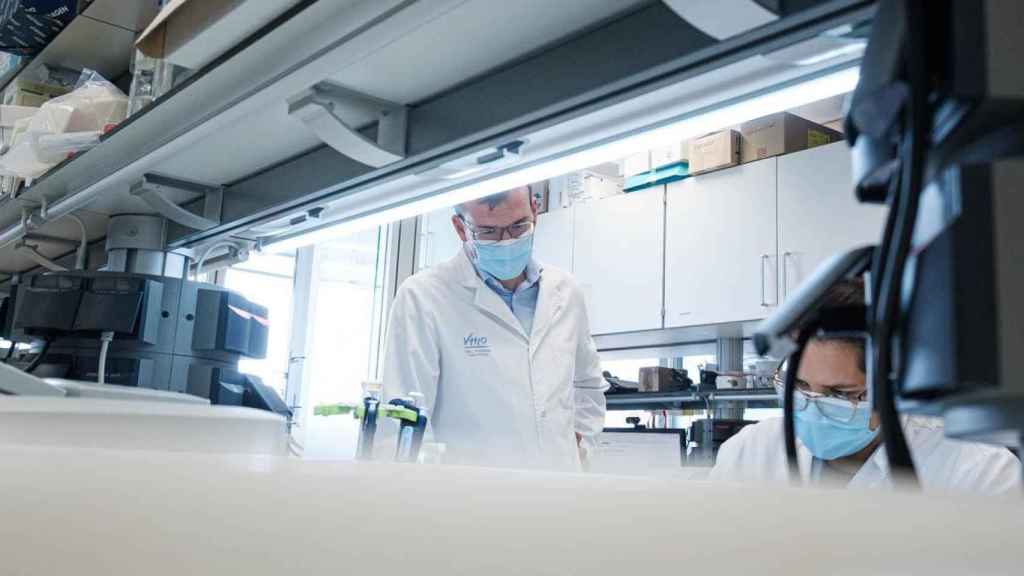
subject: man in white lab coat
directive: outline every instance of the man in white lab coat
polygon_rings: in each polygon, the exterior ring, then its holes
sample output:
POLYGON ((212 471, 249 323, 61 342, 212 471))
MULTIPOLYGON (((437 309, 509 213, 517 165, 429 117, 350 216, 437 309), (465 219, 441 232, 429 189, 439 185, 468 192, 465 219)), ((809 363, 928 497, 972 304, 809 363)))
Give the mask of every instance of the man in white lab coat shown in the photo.
POLYGON ((596 445, 596 438, 604 426, 606 385, 590 331, 582 293, 568 273, 532 260, 532 247, 538 207, 526 186, 458 206, 451 221, 464 246, 455 257, 407 280, 398 291, 393 305, 388 329, 383 381, 386 400, 418 392, 424 395, 433 441, 445 444, 444 462, 577 470, 596 445))
MULTIPOLYGON (((891 486, 887 457, 880 438, 878 416, 872 412, 866 398, 863 340, 812 340, 806 348, 800 365, 794 403, 798 441, 798 464, 804 482, 860 488, 887 487, 891 486)), ((992 494, 1021 489, 1021 462, 1005 448, 947 439, 940 424, 932 419, 903 418, 905 436, 923 488, 929 491, 948 491, 992 494)), ((745 428, 722 445, 710 479, 726 481, 785 482, 788 477, 782 418, 774 418, 745 428)), ((833 288, 828 305, 833 307, 864 305, 864 283, 851 281, 833 288)))

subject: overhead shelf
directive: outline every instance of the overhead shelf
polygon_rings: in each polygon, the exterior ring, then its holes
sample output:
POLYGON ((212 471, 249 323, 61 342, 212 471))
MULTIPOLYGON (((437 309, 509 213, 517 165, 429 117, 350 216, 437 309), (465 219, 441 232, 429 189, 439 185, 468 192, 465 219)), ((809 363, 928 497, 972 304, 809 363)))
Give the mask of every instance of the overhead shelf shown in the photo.
POLYGON ((747 408, 774 408, 779 406, 778 392, 773 388, 754 389, 720 390, 705 392, 680 392, 674 393, 646 392, 606 394, 607 409, 612 410, 663 410, 702 409, 720 402, 747 402, 747 408))
MULTIPOLYGON (((323 146, 321 140, 298 120, 288 115, 288 100, 327 78, 338 80, 342 69, 408 61, 410 48, 421 57, 429 57, 432 65, 417 66, 413 73, 388 81, 397 89, 424 98, 449 86, 436 84, 441 77, 457 82, 562 37, 567 27, 586 26, 641 1, 601 0, 585 7, 554 5, 538 0, 500 6, 505 13, 525 22, 533 11, 544 9, 552 18, 526 32, 504 29, 476 52, 471 65, 423 52, 407 42, 436 35, 452 22, 443 19, 459 8, 459 26, 469 26, 498 3, 488 0, 467 3, 461 0, 356 2, 347 0, 330 2, 302 2, 157 101, 107 134, 98 146, 59 165, 24 189, 19 200, 30 205, 46 199, 55 217, 85 207, 103 213, 153 213, 152 207, 129 190, 147 174, 156 174, 218 186, 230 184, 300 154, 323 146), (425 32, 419 32, 427 24, 433 26, 425 32)), ((331 151, 327 168, 304 176, 308 179, 325 175, 333 186, 347 178, 336 176, 340 165, 348 178, 374 170, 331 151)), ((25 231, 18 225, 22 204, 0 204, 0 248, 11 244, 25 231)), ((374 130, 381 111, 360 104, 349 110, 335 108, 333 113, 348 126, 374 130)), ((181 205, 199 197, 185 192, 167 199, 181 205)), ((3 254, 0 250, 0 269, 6 269, 3 254)), ((368 96, 391 96, 376 91, 368 96)))
MULTIPOLYGON (((620 133, 661 122, 694 107, 704 106, 817 72, 825 66, 799 68, 765 61, 756 56, 786 34, 815 35, 846 21, 870 17, 870 0, 837 1, 743 37, 715 44, 657 2, 610 0, 575 3, 540 0, 440 0, 432 1, 303 1, 106 136, 98 146, 63 163, 25 189, 20 199, 30 208, 45 201, 53 218, 84 208, 100 213, 154 213, 153 208, 129 190, 148 173, 224 188, 221 224, 201 231, 182 231, 171 246, 190 246, 227 236, 256 238, 248 231, 256 226, 288 221, 297 213, 322 208, 322 222, 350 220, 473 182, 472 177, 454 180, 421 176, 429 170, 482 150, 525 138, 522 163, 536 162, 620 133), (408 108, 406 151, 402 159, 377 169, 343 156, 288 114, 288 100, 324 80, 408 108), (466 37, 474 38, 472 51, 466 51, 466 37)), ((22 203, 0 204, 0 269, 11 270, 6 249, 26 231, 20 226, 22 203)), ((376 143, 379 110, 334 110, 337 119, 376 143)), ((164 198, 181 206, 200 198, 186 191, 164 198)), ((54 57, 65 33, 69 43, 78 33, 70 26, 49 49, 54 57)), ((97 0, 86 14, 104 7, 115 0, 97 0)))

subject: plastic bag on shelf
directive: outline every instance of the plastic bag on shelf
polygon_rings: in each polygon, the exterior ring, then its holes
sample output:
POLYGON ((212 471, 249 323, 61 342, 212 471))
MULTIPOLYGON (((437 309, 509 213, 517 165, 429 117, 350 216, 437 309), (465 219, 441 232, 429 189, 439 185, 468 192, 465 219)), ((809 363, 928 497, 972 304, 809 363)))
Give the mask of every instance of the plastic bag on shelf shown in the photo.
POLYGON ((99 143, 100 136, 116 124, 124 120, 127 110, 127 97, 115 86, 94 71, 84 70, 77 85, 72 92, 46 102, 24 125, 22 120, 15 127, 13 140, 10 147, 0 158, 0 174, 28 179, 37 178, 72 154, 92 147, 99 143))
POLYGON ((127 112, 128 98, 122 91, 94 71, 88 69, 83 71, 78 83, 73 91, 65 95, 53 99, 42 105, 28 130, 54 134, 66 132, 97 131, 105 132, 125 119, 127 112))
POLYGON ((29 132, 23 135, 17 143, 7 153, 0 157, 0 175, 31 179, 37 178, 72 154, 94 147, 99 143, 102 133, 98 131, 89 131, 58 134, 43 134, 36 132, 29 132))
POLYGON ((3 145, 8 146, 12 143, 16 126, 21 122, 23 126, 27 128, 27 121, 38 112, 38 108, 21 106, 14 106, 0 105, 0 141, 3 145))

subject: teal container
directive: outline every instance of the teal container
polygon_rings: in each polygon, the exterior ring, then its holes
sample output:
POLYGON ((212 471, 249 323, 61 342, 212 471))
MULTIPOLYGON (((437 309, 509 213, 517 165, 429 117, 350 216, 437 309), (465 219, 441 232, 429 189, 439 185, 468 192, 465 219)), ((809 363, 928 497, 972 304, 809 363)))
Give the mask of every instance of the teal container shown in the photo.
POLYGON ((628 177, 625 182, 624 188, 624 192, 633 192, 656 186, 665 184, 683 179, 689 176, 689 171, 688 162, 681 162, 663 166, 647 172, 628 177))

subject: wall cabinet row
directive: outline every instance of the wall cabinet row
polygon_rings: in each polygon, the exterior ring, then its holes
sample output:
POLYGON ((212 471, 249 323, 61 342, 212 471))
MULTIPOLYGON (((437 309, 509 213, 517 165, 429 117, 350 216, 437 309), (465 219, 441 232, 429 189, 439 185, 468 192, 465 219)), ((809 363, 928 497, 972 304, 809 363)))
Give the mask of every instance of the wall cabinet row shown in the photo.
MULTIPOLYGON (((573 272, 586 296, 593 334, 606 334, 757 320, 766 317, 829 256, 854 247, 878 242, 887 210, 881 206, 859 204, 853 196, 849 149, 842 142, 693 177, 662 187, 586 202, 539 216, 534 252, 539 261, 573 272)), ((457 245, 443 235, 454 235, 446 218, 427 217, 423 218, 430 236, 429 260, 449 257, 457 245)))

